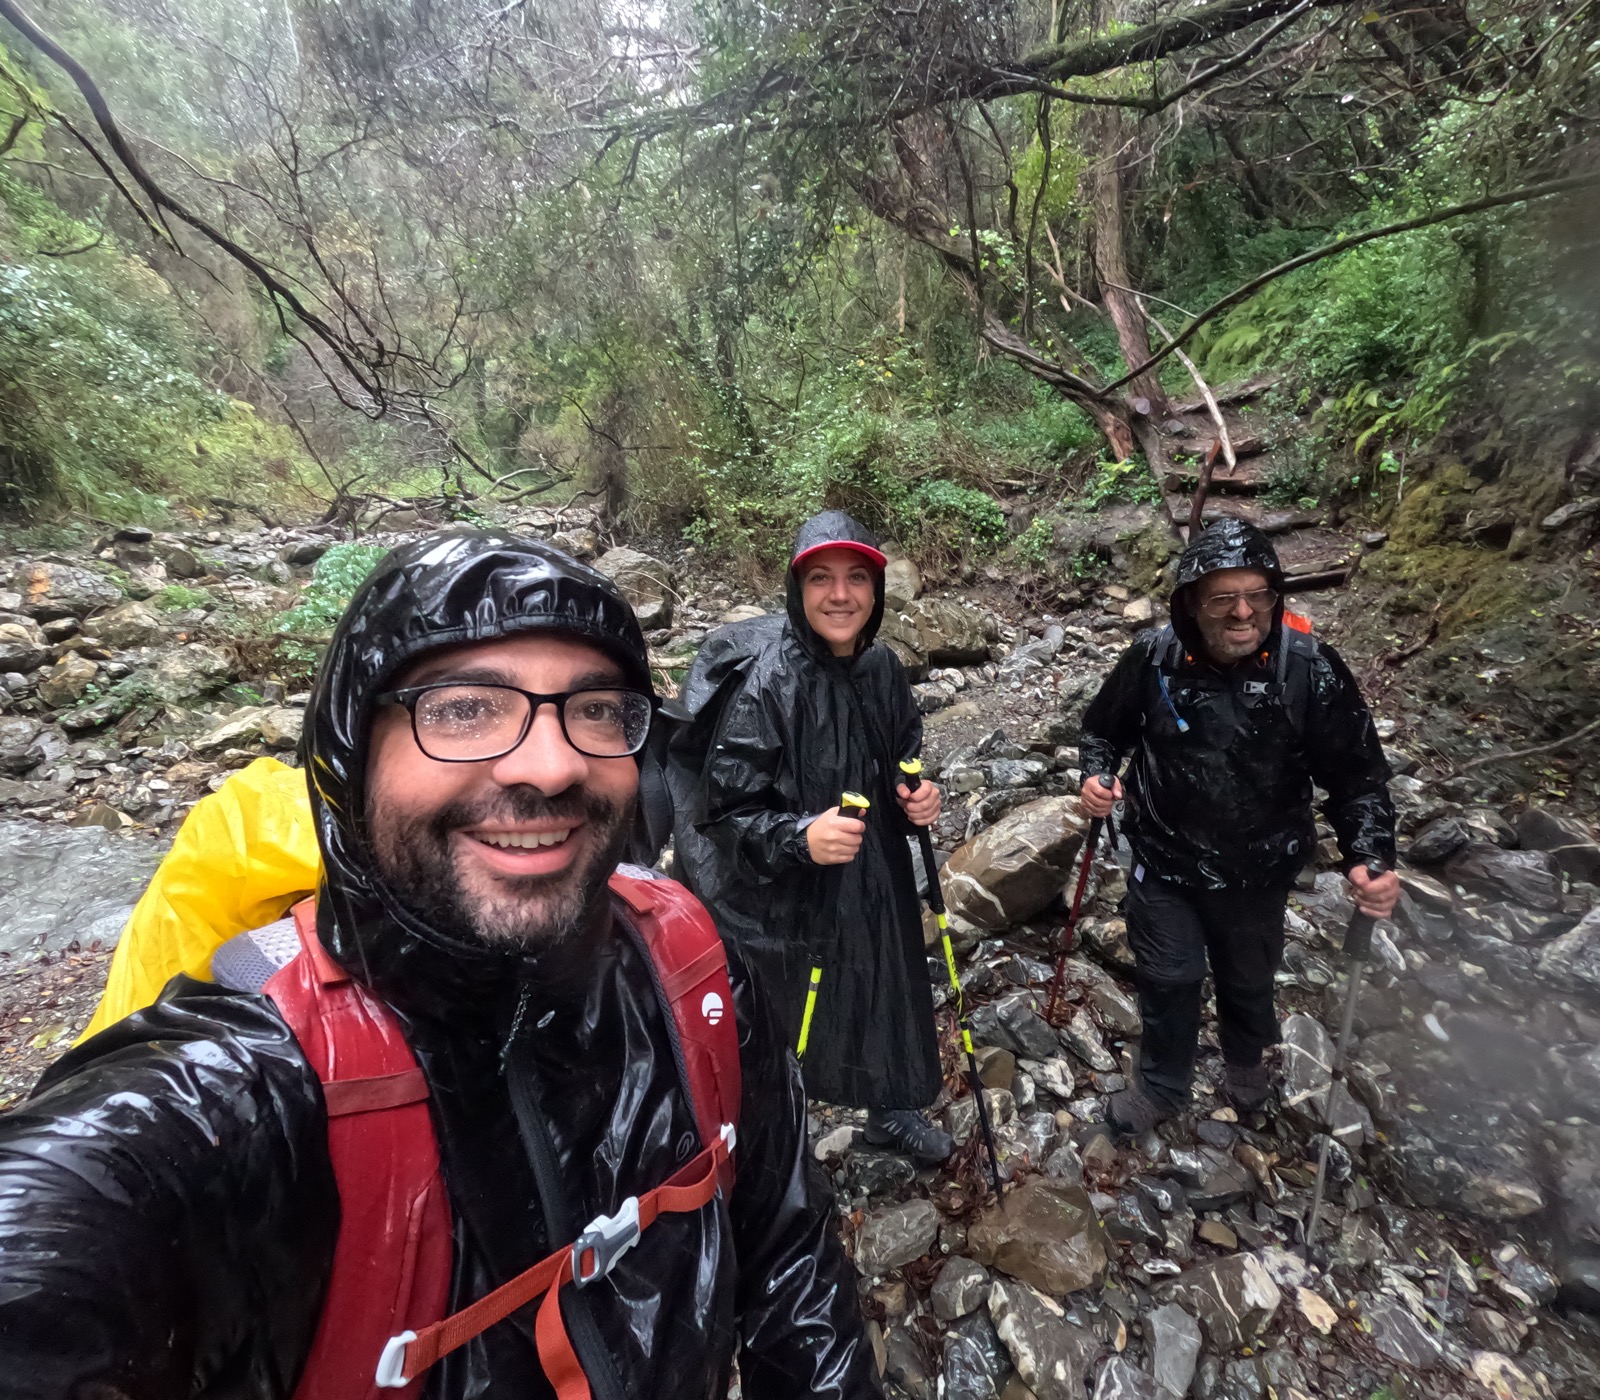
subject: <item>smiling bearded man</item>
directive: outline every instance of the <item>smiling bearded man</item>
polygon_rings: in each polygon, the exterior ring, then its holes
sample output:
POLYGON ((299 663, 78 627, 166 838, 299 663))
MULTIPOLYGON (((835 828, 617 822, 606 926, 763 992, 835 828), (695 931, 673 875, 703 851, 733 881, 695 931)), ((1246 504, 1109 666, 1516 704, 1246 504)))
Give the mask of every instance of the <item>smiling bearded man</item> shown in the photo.
POLYGON ((414 544, 387 556, 351 603, 320 666, 303 748, 324 872, 321 890, 286 922, 224 943, 211 964, 219 986, 176 976, 158 1001, 87 1040, 52 1067, 31 1099, 0 1116, 0 1367, 8 1396, 344 1400, 394 1386, 405 1396, 699 1400, 726 1395, 736 1357, 747 1395, 865 1400, 881 1394, 827 1189, 807 1149, 804 1100, 796 1067, 705 912, 680 885, 616 865, 635 810, 641 753, 655 713, 647 650, 634 615, 611 581, 541 544, 467 531, 414 544))
POLYGON ((1143 1020, 1135 1084, 1111 1096, 1107 1117, 1122 1133, 1139 1134, 1185 1110, 1189 1102, 1201 1024, 1202 992, 1208 964, 1214 981, 1225 1096, 1239 1112, 1257 1113, 1270 1099, 1265 1051, 1279 1040, 1273 984, 1283 953, 1286 902, 1297 872, 1318 855, 1312 808, 1314 785, 1328 792, 1324 812, 1335 833, 1354 902, 1375 918, 1387 917, 1399 895, 1389 771, 1371 715, 1347 666, 1333 649, 1310 636, 1308 622, 1285 610, 1283 570, 1268 538, 1246 522, 1226 518, 1195 536, 1179 562, 1168 627, 1143 631, 1128 647, 1085 712, 1081 742, 1082 804, 1091 817, 1104 818, 1125 792, 1115 773, 1128 755, 1126 832, 1134 855, 1125 909, 1143 1020))

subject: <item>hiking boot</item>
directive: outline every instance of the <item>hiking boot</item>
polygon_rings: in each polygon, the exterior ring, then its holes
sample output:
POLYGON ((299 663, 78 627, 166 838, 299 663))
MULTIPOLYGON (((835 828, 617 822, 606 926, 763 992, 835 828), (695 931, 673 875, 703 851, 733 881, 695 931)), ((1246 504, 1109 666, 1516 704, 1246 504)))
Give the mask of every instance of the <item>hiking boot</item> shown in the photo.
POLYGON ((914 1110, 874 1110, 869 1112, 863 1136, 872 1145, 886 1147, 909 1156, 923 1165, 936 1165, 946 1160, 954 1150, 954 1140, 949 1134, 936 1126, 923 1114, 914 1110))
POLYGON ((1240 1113, 1252 1113, 1260 1111, 1265 1105, 1269 1096, 1271 1087, 1269 1072, 1265 1062, 1250 1066, 1224 1065, 1224 1094, 1231 1105, 1240 1113))
POLYGON ((1115 1093, 1108 1099, 1107 1110, 1108 1122, 1116 1132, 1128 1137, 1138 1137, 1154 1128, 1159 1124, 1176 1116, 1177 1110, 1146 1092, 1142 1086, 1137 1085, 1115 1093))

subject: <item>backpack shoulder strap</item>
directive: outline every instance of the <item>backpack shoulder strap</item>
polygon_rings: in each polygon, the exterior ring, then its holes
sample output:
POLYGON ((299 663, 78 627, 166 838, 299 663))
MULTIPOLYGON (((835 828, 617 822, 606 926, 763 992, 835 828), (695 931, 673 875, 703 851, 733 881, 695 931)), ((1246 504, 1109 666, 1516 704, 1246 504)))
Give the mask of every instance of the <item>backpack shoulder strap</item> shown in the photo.
POLYGON ((1298 738, 1303 739, 1306 731, 1310 698, 1310 663, 1315 659, 1317 648, 1310 619, 1285 609, 1282 616, 1275 668, 1275 681, 1280 701, 1298 738))
POLYGON ((390 1338, 379 1370, 384 1385, 412 1384, 443 1356, 522 1308, 540 1299, 534 1329, 541 1365, 559 1400, 590 1400, 591 1391, 563 1322, 558 1294, 569 1282, 584 1287, 606 1276, 615 1263, 662 1214, 698 1211, 731 1186, 733 1141, 741 1090, 737 1032, 725 951, 709 914, 683 886, 636 867, 618 870, 609 885, 631 914, 629 924, 647 951, 660 998, 668 1010, 679 1060, 680 1078, 691 1096, 703 1150, 658 1187, 623 1202, 616 1214, 594 1218, 574 1241, 464 1309, 429 1326, 399 1332, 390 1338))
MULTIPOLYGON (((329 957, 317 939, 314 901, 307 899, 292 910, 301 952, 268 979, 263 989, 276 1005, 322 1083, 328 1118, 328 1145, 340 1201, 340 1223, 329 1282, 317 1330, 294 1394, 295 1400, 341 1400, 378 1395, 375 1377, 389 1338, 400 1330, 419 1330, 445 1316, 452 1266, 451 1219, 430 1112, 428 1086, 396 1015, 329 957)), ((421 1394, 418 1380, 404 1388, 409 1397, 421 1394)))
POLYGON ((681 1059, 681 1076, 691 1098, 703 1146, 709 1147, 721 1136, 724 1126, 738 1124, 742 1087, 737 1028, 725 949, 708 911, 685 887, 675 881, 620 869, 610 880, 610 889, 626 905, 651 960, 663 1004, 668 1009, 681 1059))

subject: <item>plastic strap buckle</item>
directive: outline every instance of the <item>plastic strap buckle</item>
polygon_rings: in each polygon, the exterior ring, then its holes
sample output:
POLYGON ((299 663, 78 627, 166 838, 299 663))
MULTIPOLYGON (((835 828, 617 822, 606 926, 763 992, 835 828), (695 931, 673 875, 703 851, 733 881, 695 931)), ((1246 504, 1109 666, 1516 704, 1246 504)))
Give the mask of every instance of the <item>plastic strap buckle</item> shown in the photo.
POLYGON ((404 1375, 406 1346, 417 1339, 416 1331, 408 1330, 390 1338, 386 1344, 379 1360, 375 1376, 375 1385, 380 1388, 403 1388, 409 1384, 404 1375))
POLYGON ((638 1242, 641 1232, 638 1197, 628 1197, 615 1215, 595 1217, 579 1235, 572 1246, 572 1274, 574 1283, 582 1287, 608 1275, 621 1257, 638 1242))
POLYGON ((719 1137, 725 1143, 727 1152, 731 1156, 736 1147, 737 1133, 735 1125, 731 1123, 726 1123, 721 1126, 719 1137))

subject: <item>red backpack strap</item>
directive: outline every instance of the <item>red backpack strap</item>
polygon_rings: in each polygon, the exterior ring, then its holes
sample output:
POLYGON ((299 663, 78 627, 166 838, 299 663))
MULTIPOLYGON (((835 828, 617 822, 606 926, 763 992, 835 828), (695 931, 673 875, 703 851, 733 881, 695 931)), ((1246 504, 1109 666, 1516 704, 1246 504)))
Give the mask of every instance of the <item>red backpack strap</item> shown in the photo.
POLYGON ((613 893, 625 903, 651 957, 659 989, 672 1019, 684 1074, 702 1139, 702 1151, 659 1187, 623 1202, 616 1214, 591 1220, 571 1246, 557 1251, 475 1303, 429 1327, 401 1332, 391 1338, 380 1366, 380 1384, 400 1386, 413 1382, 446 1354, 538 1299, 535 1336, 542 1367, 559 1400, 591 1400, 591 1391, 565 1329, 559 1305, 560 1289, 570 1283, 582 1287, 605 1277, 646 1228, 663 1214, 697 1211, 732 1184, 732 1149, 741 1095, 738 1037, 725 951, 710 915, 686 889, 675 882, 617 873, 610 882, 613 893))
POLYGON ((1313 630, 1313 624, 1309 618, 1286 609, 1282 612, 1282 620, 1284 627, 1300 633, 1311 634, 1313 630))
POLYGON ((610 888, 627 906, 648 951, 674 1025, 703 1148, 717 1141, 725 1125, 738 1126, 742 1089, 737 1028, 725 949, 710 914, 685 887, 672 880, 629 875, 619 871, 611 877, 610 888))
MULTIPOLYGON (((446 1312, 453 1259, 451 1221, 427 1099, 429 1088, 394 1013, 330 958, 316 937, 314 903, 307 899, 292 910, 303 951, 269 979, 263 990, 274 1001, 321 1081, 328 1114, 328 1145, 340 1199, 341 1217, 333 1263, 318 1327, 295 1393, 295 1400, 359 1400, 380 1395, 377 1371, 390 1337, 398 1330, 419 1330, 437 1321, 446 1312)), ((418 1396, 421 1383, 413 1383, 405 1393, 418 1396)))

